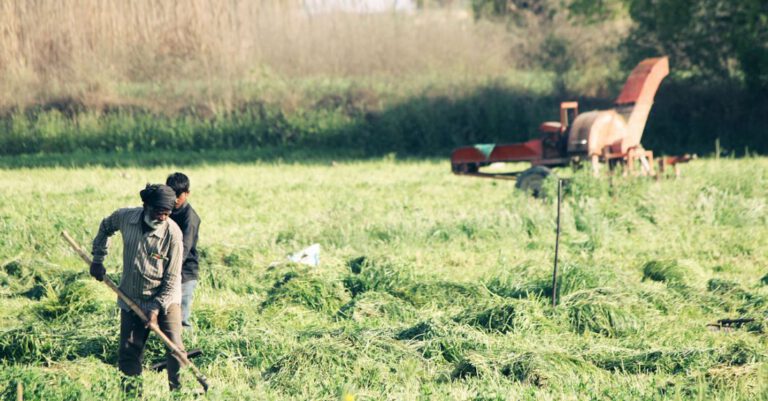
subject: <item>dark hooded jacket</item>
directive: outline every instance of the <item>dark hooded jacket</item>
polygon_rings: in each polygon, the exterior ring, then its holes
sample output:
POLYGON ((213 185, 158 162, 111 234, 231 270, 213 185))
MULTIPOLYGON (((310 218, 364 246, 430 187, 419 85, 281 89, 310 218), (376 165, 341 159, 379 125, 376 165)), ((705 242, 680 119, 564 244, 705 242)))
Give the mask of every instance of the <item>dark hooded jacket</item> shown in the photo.
POLYGON ((196 247, 198 239, 199 226, 201 222, 200 218, 189 203, 185 202, 179 209, 173 209, 170 217, 180 228, 183 234, 183 249, 182 276, 182 282, 186 282, 192 280, 198 280, 199 276, 199 272, 198 253, 196 247))

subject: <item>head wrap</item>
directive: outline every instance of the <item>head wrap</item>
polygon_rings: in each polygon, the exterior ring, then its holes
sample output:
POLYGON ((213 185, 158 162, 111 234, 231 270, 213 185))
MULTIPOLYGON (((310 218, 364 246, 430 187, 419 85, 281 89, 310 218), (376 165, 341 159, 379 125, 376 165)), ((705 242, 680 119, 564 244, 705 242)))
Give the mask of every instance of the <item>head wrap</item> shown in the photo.
POLYGON ((146 188, 140 192, 140 196, 144 204, 156 209, 167 210, 173 210, 176 200, 176 195, 174 190, 170 186, 159 184, 147 184, 146 188))

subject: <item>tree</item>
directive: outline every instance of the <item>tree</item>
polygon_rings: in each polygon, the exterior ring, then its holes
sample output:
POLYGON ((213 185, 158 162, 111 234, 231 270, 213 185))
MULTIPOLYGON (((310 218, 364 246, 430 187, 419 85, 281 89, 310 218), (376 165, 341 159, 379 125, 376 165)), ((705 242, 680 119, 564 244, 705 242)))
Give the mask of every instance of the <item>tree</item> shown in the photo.
POLYGON ((715 81, 734 79, 743 80, 749 88, 758 91, 768 89, 768 0, 623 0, 628 4, 629 13, 635 24, 624 44, 627 64, 632 65, 643 58, 662 54, 670 56, 677 70, 684 70, 694 77, 715 81))

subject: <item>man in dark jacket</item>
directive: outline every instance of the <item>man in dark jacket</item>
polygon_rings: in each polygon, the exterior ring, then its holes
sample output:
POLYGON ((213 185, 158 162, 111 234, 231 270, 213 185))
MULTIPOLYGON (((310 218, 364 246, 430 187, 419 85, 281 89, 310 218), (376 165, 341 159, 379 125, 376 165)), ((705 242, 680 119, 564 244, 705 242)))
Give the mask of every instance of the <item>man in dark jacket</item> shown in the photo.
POLYGON ((198 236, 200 221, 199 217, 187 200, 190 192, 190 180, 184 173, 177 172, 168 176, 166 184, 174 190, 176 195, 176 203, 170 217, 179 227, 183 233, 182 282, 182 298, 181 302, 182 316, 182 325, 186 330, 191 328, 190 318, 194 292, 198 279, 198 255, 196 247, 198 236))

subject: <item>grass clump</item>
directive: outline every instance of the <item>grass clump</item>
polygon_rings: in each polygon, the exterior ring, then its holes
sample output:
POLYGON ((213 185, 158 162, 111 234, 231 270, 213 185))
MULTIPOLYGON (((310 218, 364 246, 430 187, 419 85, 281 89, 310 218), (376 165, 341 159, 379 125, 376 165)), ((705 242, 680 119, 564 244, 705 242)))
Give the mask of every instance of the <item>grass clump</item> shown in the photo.
POLYGON ((687 274, 684 268, 675 261, 665 261, 653 260, 643 264, 643 280, 649 280, 666 283, 669 285, 684 285, 687 278, 687 274))
POLYGON ((22 384, 22 398, 34 400, 78 400, 87 398, 88 390, 82 383, 61 371, 49 371, 38 368, 33 369, 17 367, 1 367, 0 372, 0 398, 4 400, 17 400, 17 383, 22 384))
POLYGON ((411 341, 424 341, 438 339, 446 337, 465 338, 477 338, 478 335, 485 338, 486 336, 482 333, 469 326, 463 325, 451 319, 435 318, 431 318, 399 331, 395 336, 396 340, 411 341))
POLYGON ((263 289, 263 281, 258 280, 259 276, 254 274, 252 263, 253 258, 244 249, 231 249, 219 246, 201 247, 200 256, 200 284, 216 290, 228 290, 238 294, 250 294, 263 289))
POLYGON ((606 180, 597 179, 590 173, 585 171, 581 171, 573 175, 574 176, 569 179, 568 184, 564 186, 564 196, 571 198, 577 201, 589 198, 600 198, 610 191, 610 183, 606 180))
MULTIPOLYGON (((492 276, 485 280, 485 286, 491 293, 510 298, 523 298, 552 297, 552 280, 551 271, 541 271, 529 272, 527 266, 523 266, 492 276), (526 277, 531 277, 524 281, 520 279, 526 277)), ((600 287, 615 281, 614 274, 608 269, 597 267, 574 264, 564 264, 558 277, 557 292, 559 298, 577 291, 596 288, 600 287)))
POLYGON ((740 366, 763 361, 766 359, 766 355, 762 348, 743 340, 739 340, 728 345, 719 352, 718 361, 731 366, 740 366))
POLYGON ((84 320, 76 325, 69 322, 46 322, 38 320, 32 320, 14 328, 0 333, 0 358, 18 363, 36 364, 40 363, 48 365, 54 362, 68 361, 83 357, 93 356, 107 363, 112 363, 116 361, 118 325, 114 316, 108 321, 102 317, 89 320, 84 320))
POLYGON ((477 353, 470 353, 455 364, 455 367, 451 373, 451 378, 455 380, 473 377, 481 377, 493 371, 491 362, 485 357, 477 353))
POLYGON ((723 279, 714 278, 707 281, 707 290, 719 294, 723 294, 736 291, 740 291, 741 289, 739 284, 735 282, 723 279))
POLYGON ((209 330, 213 331, 220 330, 227 330, 240 331, 254 316, 249 316, 241 309, 232 309, 214 308, 209 306, 196 308, 194 315, 194 322, 198 329, 205 330, 209 330))
POLYGON ((417 307, 423 307, 429 305, 433 305, 440 308, 457 305, 475 304, 486 299, 487 292, 479 285, 471 283, 462 283, 446 281, 423 281, 415 283, 404 289, 401 297, 417 307))
MULTIPOLYGON (((225 363, 232 360, 242 360, 244 365, 250 368, 255 368, 261 371, 268 368, 278 360, 290 352, 295 343, 295 333, 283 331, 269 327, 247 327, 237 331, 231 330, 200 330, 202 335, 198 335, 197 341, 193 346, 205 351, 210 350, 216 352, 206 352, 194 362, 201 365, 215 366, 219 363, 225 363)), ((185 344, 188 348, 192 348, 190 344, 185 344)))
POLYGON ((459 324, 453 321, 437 319, 428 319, 401 331, 395 335, 396 340, 415 342, 423 357, 430 359, 435 358, 440 358, 450 363, 459 363, 468 353, 485 350, 489 347, 489 340, 488 336, 470 326, 459 324))
POLYGON ((480 309, 472 307, 466 310, 454 319, 455 321, 472 326, 485 331, 495 333, 503 333, 526 330, 538 330, 544 323, 545 318, 540 306, 537 302, 528 300, 513 300, 496 305, 485 307, 480 309))
POLYGON ((293 395, 294 390, 310 385, 316 388, 322 387, 335 386, 339 383, 349 383, 361 387, 370 387, 374 389, 385 389, 404 380, 392 366, 403 366, 419 359, 418 355, 402 344, 391 339, 381 338, 380 333, 361 330, 347 332, 328 332, 318 337, 312 337, 280 358, 263 372, 262 376, 272 386, 293 395))
POLYGON ((364 257, 360 257, 349 261, 348 264, 352 273, 343 279, 344 286, 354 297, 367 291, 375 291, 386 292, 397 297, 405 297, 406 289, 412 285, 414 280, 412 269, 401 264, 386 260, 375 260, 364 257))
POLYGON ((368 291, 357 297, 339 309, 339 316, 355 321, 362 322, 372 319, 382 319, 397 322, 407 321, 413 319, 416 315, 416 310, 409 304, 404 301, 389 294, 376 291, 368 291))
MULTIPOLYGON (((712 293, 711 301, 726 311, 736 311, 741 314, 764 314, 765 308, 768 303, 768 299, 763 295, 745 290, 738 282, 714 278, 707 281, 707 290, 712 293)), ((761 323, 762 319, 754 324, 750 324, 750 331, 762 331, 761 323)))
POLYGON ((655 349, 644 351, 640 351, 620 349, 607 352, 596 353, 589 356, 590 361, 596 366, 606 370, 633 374, 654 373, 658 372, 672 374, 688 373, 705 369, 715 363, 712 349, 697 349, 693 348, 680 350, 662 349, 655 349))
POLYGON ((401 331, 394 337, 399 340, 403 340, 420 341, 446 335, 448 331, 447 325, 439 320, 432 319, 420 322, 417 324, 401 331))
POLYGON ((676 291, 670 291, 664 286, 648 286, 634 293, 638 298, 664 315, 674 313, 674 311, 685 306, 685 296, 676 291))
POLYGON ((754 400, 764 397, 764 394, 759 394, 754 391, 760 389, 761 372, 759 364, 750 364, 748 365, 734 366, 722 365, 711 368, 703 375, 707 384, 714 389, 732 392, 734 388, 741 387, 740 392, 745 395, 752 395, 754 400))
POLYGON ((67 284, 85 275, 85 272, 75 272, 62 270, 58 266, 39 260, 15 259, 5 263, 0 272, 4 273, 0 279, 0 283, 8 292, 17 294, 30 299, 38 300, 44 297, 49 291, 49 287, 57 288, 67 284))
POLYGON ((500 372, 505 376, 515 381, 539 387, 544 387, 554 381, 563 380, 567 375, 580 374, 589 375, 594 373, 595 369, 589 363, 578 357, 562 352, 522 352, 512 354, 501 365, 500 372))
POLYGON ((603 288, 576 292, 563 299, 562 305, 566 311, 571 329, 580 334, 590 332, 599 334, 609 337, 619 337, 636 331, 641 325, 640 319, 632 310, 633 301, 628 299, 626 295, 603 288))
POLYGON ((35 305, 34 310, 37 316, 45 320, 79 318, 92 313, 99 309, 99 304, 95 296, 95 288, 97 284, 92 280, 76 280, 56 288, 50 285, 47 286, 46 295, 39 304, 35 305))
POLYGON ((299 273, 294 271, 290 271, 274 284, 272 288, 268 291, 266 300, 262 304, 263 308, 282 305, 300 305, 310 309, 330 315, 335 315, 341 307, 350 301, 349 295, 339 283, 321 278, 299 273))
POLYGON ((765 360, 765 354, 754 345, 743 340, 739 340, 719 349, 715 348, 694 348, 678 349, 660 348, 642 351, 619 349, 588 354, 588 359, 596 366, 606 370, 634 374, 662 373, 667 374, 690 374, 698 372, 703 372, 716 366, 742 366, 765 360))

